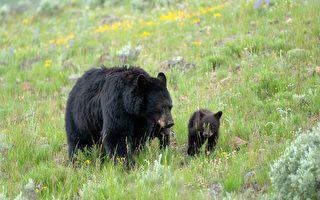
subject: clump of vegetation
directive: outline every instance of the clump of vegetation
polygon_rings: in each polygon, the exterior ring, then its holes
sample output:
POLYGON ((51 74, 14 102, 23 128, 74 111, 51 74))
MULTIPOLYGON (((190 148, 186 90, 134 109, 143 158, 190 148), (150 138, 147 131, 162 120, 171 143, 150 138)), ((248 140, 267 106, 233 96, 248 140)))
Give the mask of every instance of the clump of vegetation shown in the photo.
POLYGON ((131 0, 131 4, 134 9, 137 9, 142 11, 148 9, 152 8, 153 7, 160 7, 167 6, 169 7, 175 4, 176 1, 172 0, 131 0))
POLYGON ((63 2, 63 1, 58 0, 54 1, 46 0, 41 0, 40 5, 39 3, 38 11, 43 14, 53 15, 54 14, 61 11, 65 5, 63 2))
POLYGON ((276 198, 283 199, 320 199, 320 129, 320 123, 318 126, 311 131, 305 133, 301 133, 290 146, 287 147, 284 153, 272 166, 270 175, 271 181, 276 193, 276 198))
POLYGON ((142 48, 143 47, 139 46, 132 47, 131 44, 125 45, 122 49, 117 52, 118 57, 121 63, 129 63, 133 62, 137 60, 139 55, 142 48))
POLYGON ((211 56, 207 58, 208 62, 212 67, 212 69, 215 69, 220 66, 224 64, 225 62, 225 58, 223 56, 219 55, 214 55, 212 56, 211 56))
POLYGON ((0 9, 0 199, 34 199, 32 195, 39 199, 229 199, 261 199, 273 192, 270 179, 270 164, 283 153, 285 145, 282 141, 294 140, 296 128, 306 129, 320 123, 320 51, 318 47, 320 30, 319 0, 300 1, 272 1, 267 5, 263 2, 255 8, 255 0, 220 0, 214 1, 198 0, 69 0, 2 0, 0 9), (139 65, 153 76, 164 70, 173 104, 172 114, 175 122, 173 130, 176 134, 176 139, 167 150, 159 150, 158 141, 154 140, 147 148, 136 155, 136 167, 129 171, 122 170, 122 166, 100 160, 98 148, 79 153, 74 165, 69 164, 67 156, 67 144, 64 123, 65 107, 69 93, 77 78, 92 67, 98 67, 101 63, 108 67, 122 65, 139 65), (201 155, 192 158, 187 155, 187 122, 193 112, 201 107, 216 111, 221 110, 225 113, 221 125, 221 132, 215 154, 211 156, 201 155), (248 145, 237 150, 235 137, 248 141, 248 145), (26 188, 27 180, 33 180, 34 185, 26 188), (255 174, 247 179, 249 173, 255 174), (160 163, 159 155, 163 155, 160 163))
POLYGON ((8 5, 5 4, 1 6, 0 9, 0 17, 1 17, 5 16, 9 14, 10 9, 8 5))

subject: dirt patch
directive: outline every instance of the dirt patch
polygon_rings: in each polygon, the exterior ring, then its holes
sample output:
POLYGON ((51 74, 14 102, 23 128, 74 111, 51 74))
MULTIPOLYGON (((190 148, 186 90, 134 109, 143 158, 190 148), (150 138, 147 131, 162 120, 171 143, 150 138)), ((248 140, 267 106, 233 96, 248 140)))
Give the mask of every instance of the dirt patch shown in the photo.
POLYGON ((214 184, 210 185, 208 189, 209 193, 210 196, 212 197, 216 197, 220 195, 223 191, 223 187, 222 185, 218 183, 219 184, 214 184))
POLYGON ((317 125, 320 121, 320 113, 319 113, 312 115, 309 117, 310 127, 313 127, 317 125))
POLYGON ((224 45, 233 41, 236 40, 237 36, 235 35, 231 35, 231 36, 224 38, 216 42, 215 43, 216 46, 224 46, 224 45))
POLYGON ((164 70, 169 70, 173 68, 178 68, 178 69, 183 71, 187 71, 191 69, 193 69, 197 66, 193 63, 190 63, 185 61, 185 59, 179 56, 178 57, 167 60, 161 63, 160 67, 164 70))

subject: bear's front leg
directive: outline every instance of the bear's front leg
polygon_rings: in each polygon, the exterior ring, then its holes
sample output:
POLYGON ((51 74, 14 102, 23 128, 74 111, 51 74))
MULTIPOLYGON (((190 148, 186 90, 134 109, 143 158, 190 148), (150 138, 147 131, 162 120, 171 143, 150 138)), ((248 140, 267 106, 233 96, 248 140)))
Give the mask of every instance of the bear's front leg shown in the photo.
POLYGON ((194 156, 196 154, 197 150, 195 146, 195 143, 191 142, 193 143, 189 143, 188 146, 188 150, 187 151, 188 155, 194 156))
POLYGON ((188 143, 188 148, 187 152, 189 156, 190 155, 195 156, 193 155, 198 154, 198 152, 202 145, 203 144, 201 139, 194 128, 189 128, 188 143))
POLYGON ((216 137, 212 136, 208 138, 207 149, 206 147, 207 154, 209 154, 213 152, 214 152, 216 144, 216 139, 217 141, 216 137))
POLYGON ((189 135, 188 148, 187 153, 189 154, 187 155, 195 156, 193 155, 198 154, 199 148, 199 146, 197 142, 196 137, 189 135))
POLYGON ((103 141, 104 147, 109 158, 109 159, 113 159, 116 162, 123 162, 129 167, 130 167, 134 166, 135 162, 133 158, 133 143, 132 138, 131 136, 127 136, 115 134, 110 134, 110 132, 108 133, 103 135, 103 141))

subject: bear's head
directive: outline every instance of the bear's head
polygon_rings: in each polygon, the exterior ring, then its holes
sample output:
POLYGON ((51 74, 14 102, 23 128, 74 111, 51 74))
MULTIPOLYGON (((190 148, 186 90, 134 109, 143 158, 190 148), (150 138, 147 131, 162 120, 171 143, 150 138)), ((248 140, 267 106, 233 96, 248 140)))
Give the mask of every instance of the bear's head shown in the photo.
POLYGON ((142 101, 140 107, 140 113, 144 118, 153 123, 157 123, 163 128, 171 128, 174 124, 171 113, 172 105, 172 101, 168 90, 167 89, 166 81, 166 77, 164 73, 160 72, 156 78, 151 77, 147 77, 141 73, 137 78, 137 84, 138 92, 142 97, 142 101))
POLYGON ((220 123, 220 119, 222 115, 222 111, 220 111, 216 113, 211 113, 200 112, 200 121, 199 126, 200 130, 203 130, 203 136, 206 137, 210 137, 213 135, 218 135, 219 131, 220 123))

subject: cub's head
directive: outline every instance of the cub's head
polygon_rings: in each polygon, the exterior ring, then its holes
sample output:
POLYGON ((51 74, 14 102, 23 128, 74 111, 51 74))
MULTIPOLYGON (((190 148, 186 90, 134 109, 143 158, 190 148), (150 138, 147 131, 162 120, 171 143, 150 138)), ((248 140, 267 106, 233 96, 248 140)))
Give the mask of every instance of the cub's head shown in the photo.
POLYGON ((211 137, 213 135, 218 135, 220 126, 220 119, 222 115, 222 111, 220 111, 216 113, 206 113, 200 112, 200 121, 199 126, 198 124, 200 130, 203 130, 203 136, 207 137, 211 137))

